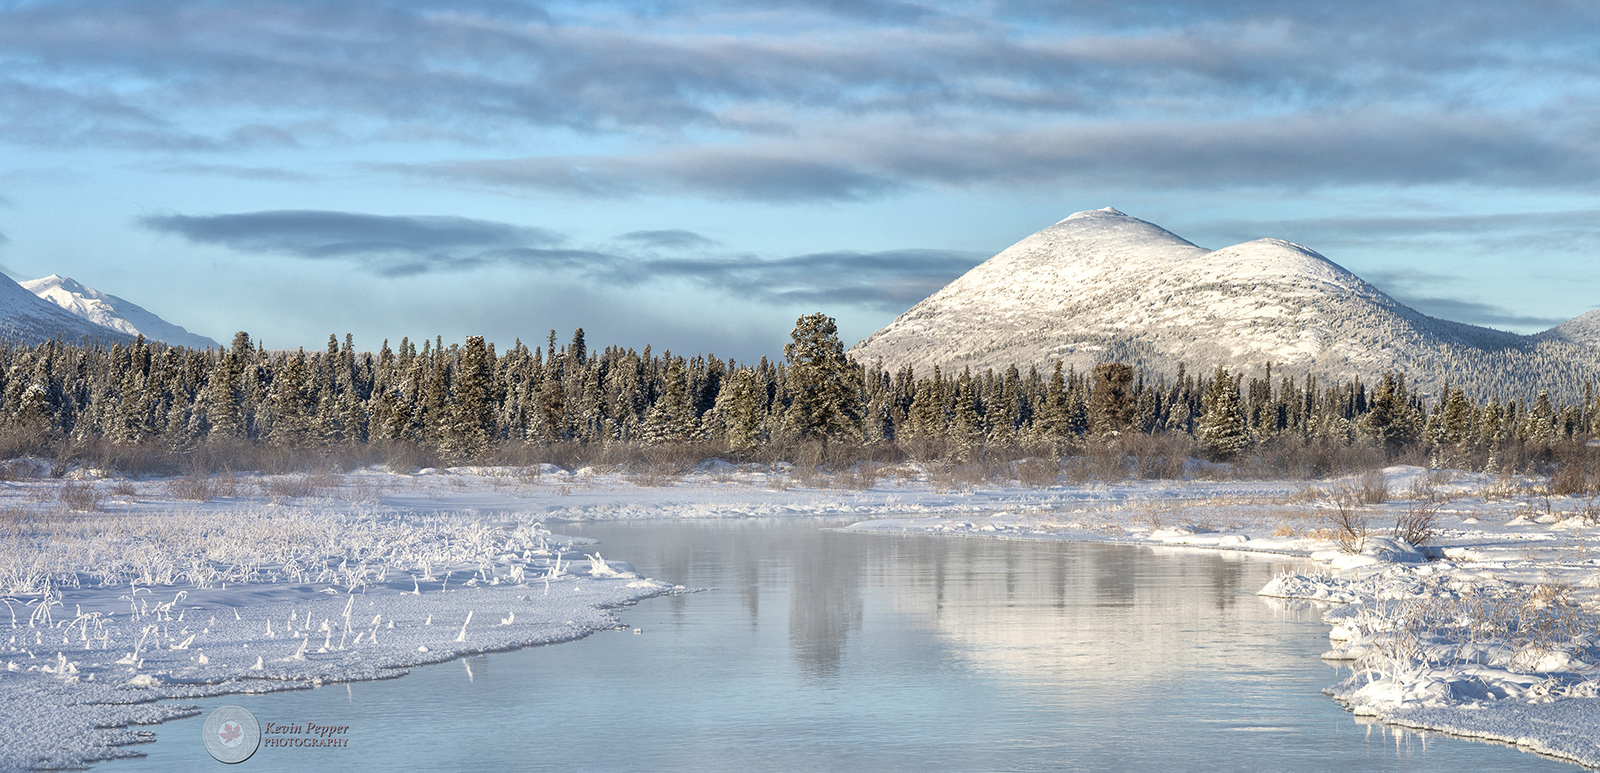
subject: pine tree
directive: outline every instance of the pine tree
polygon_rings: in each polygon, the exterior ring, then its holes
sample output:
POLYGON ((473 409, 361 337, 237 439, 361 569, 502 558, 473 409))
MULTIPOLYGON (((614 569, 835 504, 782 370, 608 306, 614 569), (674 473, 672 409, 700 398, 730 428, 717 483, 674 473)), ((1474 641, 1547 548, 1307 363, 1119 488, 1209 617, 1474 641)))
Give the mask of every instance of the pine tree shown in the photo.
POLYGON ((1129 430, 1136 407, 1132 387, 1135 374, 1129 365, 1114 362, 1095 365, 1091 372, 1093 387, 1090 393, 1088 407, 1090 431, 1097 437, 1115 437, 1129 430))
POLYGON ((719 394, 714 409, 718 417, 723 439, 732 451, 747 452, 755 449, 760 440, 761 417, 757 402, 755 373, 747 368, 741 368, 733 374, 719 394))
POLYGON ((845 357, 834 320, 822 313, 799 317, 791 335, 792 341, 784 347, 788 371, 787 385, 792 399, 786 416, 789 429, 801 438, 817 437, 841 439, 859 439, 861 435, 861 410, 857 369, 845 357))
POLYGON ((448 427, 440 441, 441 453, 450 461, 470 461, 481 457, 488 449, 495 427, 495 413, 492 401, 492 365, 488 348, 482 336, 469 336, 461 353, 457 374, 451 387, 451 397, 448 407, 450 413, 448 427))
POLYGON ((284 356, 273 373, 270 399, 271 423, 270 437, 274 441, 293 446, 303 445, 310 438, 311 426, 310 396, 307 383, 309 376, 306 359, 303 350, 296 355, 284 356))
POLYGON ((1204 412, 1197 423, 1198 439, 1202 448, 1215 460, 1222 461, 1232 459, 1251 445, 1251 438, 1243 415, 1238 385, 1225 369, 1219 366, 1203 401, 1204 412))
POLYGON ((688 382, 685 364, 682 358, 671 357, 670 352, 665 355, 667 361, 660 396, 647 412, 640 428, 640 438, 647 446, 686 441, 693 438, 698 428, 698 421, 688 397, 688 382))

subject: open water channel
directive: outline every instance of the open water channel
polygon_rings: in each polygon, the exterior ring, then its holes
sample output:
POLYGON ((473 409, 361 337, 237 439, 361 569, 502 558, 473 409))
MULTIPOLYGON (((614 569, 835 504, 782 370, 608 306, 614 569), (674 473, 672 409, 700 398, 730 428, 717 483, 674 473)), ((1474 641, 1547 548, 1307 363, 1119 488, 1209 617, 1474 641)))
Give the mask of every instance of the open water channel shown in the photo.
MULTIPOLYGON (((237 770, 621 770, 676 771, 1395 770, 1418 771, 1579 769, 1507 747, 1363 724, 1319 692, 1342 676, 1317 656, 1329 646, 1318 606, 1256 597, 1255 591, 1295 561, 1244 554, 1126 546, 841 533, 824 530, 845 519, 740 519, 736 520, 552 524, 554 531, 597 538, 603 555, 632 562, 643 575, 709 591, 648 600, 619 614, 630 630, 600 632, 582 641, 495 654, 415 670, 405 678, 259 696, 231 696, 199 703, 203 710, 239 703, 265 721, 348 725, 349 746, 339 749, 262 748, 237 770)), ((203 716, 160 725, 144 759, 102 763, 105 772, 220 770, 199 742, 203 716)))

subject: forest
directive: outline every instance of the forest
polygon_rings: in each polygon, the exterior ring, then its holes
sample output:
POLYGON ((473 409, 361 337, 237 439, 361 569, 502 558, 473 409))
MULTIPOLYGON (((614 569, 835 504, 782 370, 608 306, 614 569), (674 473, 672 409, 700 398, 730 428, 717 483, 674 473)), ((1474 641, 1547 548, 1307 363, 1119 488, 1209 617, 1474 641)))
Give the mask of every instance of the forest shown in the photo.
POLYGON ((1581 404, 1558 404, 1549 398, 1473 401, 1458 387, 1420 395, 1402 374, 1385 374, 1375 383, 1277 372, 1265 362, 1258 373, 1192 372, 1180 365, 1175 377, 1153 376, 1113 361, 1082 372, 1063 367, 924 373, 849 360, 832 318, 820 313, 800 317, 781 358, 744 362, 617 347, 591 350, 581 328, 562 344, 554 333, 532 350, 520 340, 502 352, 476 335, 460 343, 387 341, 375 352, 357 352, 349 334, 318 351, 266 349, 240 331, 227 348, 195 351, 140 339, 130 344, 0 343, 0 458, 43 457, 57 475, 75 463, 148 473, 253 469, 270 472, 378 463, 398 469, 467 464, 694 465, 711 458, 844 468, 866 461, 992 466, 1033 459, 1094 461, 1096 476, 1179 477, 1198 460, 1255 475, 1314 477, 1399 462, 1487 471, 1535 471, 1579 450, 1600 425, 1591 384, 1581 404))

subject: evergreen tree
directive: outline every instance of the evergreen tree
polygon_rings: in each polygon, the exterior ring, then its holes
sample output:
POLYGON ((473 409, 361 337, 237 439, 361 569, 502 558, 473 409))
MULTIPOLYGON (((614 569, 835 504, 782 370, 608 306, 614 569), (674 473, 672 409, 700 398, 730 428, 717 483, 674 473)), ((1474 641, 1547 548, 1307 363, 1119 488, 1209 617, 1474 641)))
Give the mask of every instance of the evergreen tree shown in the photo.
POLYGON ((1225 369, 1219 366, 1203 400, 1204 412, 1197 423, 1198 439, 1202 448, 1214 459, 1221 461, 1234 458, 1251 445, 1251 438, 1243 415, 1238 385, 1225 369))
POLYGON ((488 449, 495 427, 495 412, 492 403, 492 366, 490 353, 483 337, 469 336, 460 356, 459 369, 451 389, 449 426, 440 443, 441 451, 448 461, 466 461, 480 458, 488 449))
POLYGON ((845 357, 834 320, 822 313, 799 317, 791 335, 792 341, 784 347, 788 369, 787 387, 792 399, 786 416, 789 429, 801 438, 816 437, 843 439, 859 439, 861 435, 861 411, 857 370, 845 357))
POLYGON ((1131 367, 1122 363, 1103 363, 1093 367, 1091 374, 1093 386, 1089 396, 1088 410, 1090 431, 1097 437, 1115 437, 1131 429, 1136 406, 1132 387, 1135 375, 1131 367))

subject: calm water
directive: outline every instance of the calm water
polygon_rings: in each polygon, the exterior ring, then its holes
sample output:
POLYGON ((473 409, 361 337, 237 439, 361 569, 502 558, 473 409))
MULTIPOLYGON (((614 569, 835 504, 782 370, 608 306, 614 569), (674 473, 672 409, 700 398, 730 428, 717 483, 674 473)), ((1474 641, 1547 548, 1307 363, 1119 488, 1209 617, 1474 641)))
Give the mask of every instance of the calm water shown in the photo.
MULTIPOLYGON (((237 702, 265 721, 351 725, 349 748, 339 750, 263 748, 240 770, 348 769, 407 771, 486 769, 703 771, 852 770, 1502 770, 1579 768, 1500 746, 1360 724, 1319 692, 1340 675, 1316 656, 1329 647, 1317 608, 1262 599, 1252 594, 1288 562, 1248 556, 1117 546, 832 533, 820 529, 849 521, 785 520, 563 524, 556 531, 599 538, 604 555, 631 560, 644 575, 713 591, 646 601, 620 615, 643 633, 603 632, 579 642, 484 656, 418 670, 401 679, 263 696, 234 696, 202 703, 204 709, 237 702)), ((201 717, 160 726, 144 760, 103 763, 102 770, 220 770, 199 743, 201 717)))

